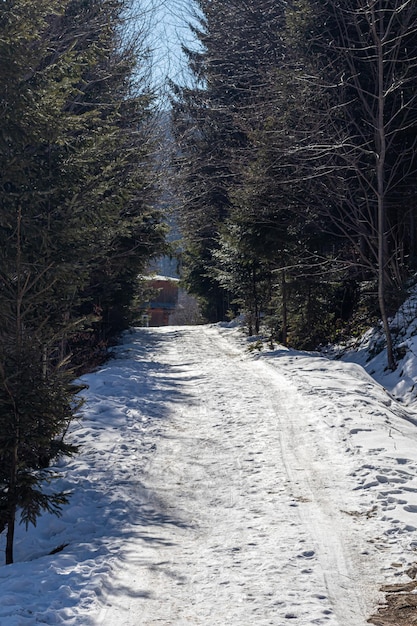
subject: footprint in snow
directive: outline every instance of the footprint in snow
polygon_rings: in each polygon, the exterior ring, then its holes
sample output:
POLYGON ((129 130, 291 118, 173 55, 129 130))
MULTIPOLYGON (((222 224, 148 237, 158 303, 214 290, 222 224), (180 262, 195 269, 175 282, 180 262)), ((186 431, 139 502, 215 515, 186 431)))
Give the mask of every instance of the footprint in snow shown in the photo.
POLYGON ((307 559, 312 559, 315 555, 315 551, 311 550, 305 550, 307 551, 303 551, 300 555, 299 553, 298 558, 307 559))

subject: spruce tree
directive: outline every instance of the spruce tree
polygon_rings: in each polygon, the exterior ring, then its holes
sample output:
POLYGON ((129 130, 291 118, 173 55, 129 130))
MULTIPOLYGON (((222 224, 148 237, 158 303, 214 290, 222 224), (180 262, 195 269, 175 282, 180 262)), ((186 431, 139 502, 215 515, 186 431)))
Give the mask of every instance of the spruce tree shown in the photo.
MULTIPOLYGON (((294 98, 293 76, 298 62, 291 58, 286 26, 287 3, 270 1, 237 3, 231 0, 225 3, 198 3, 204 18, 197 34, 202 46, 202 52, 189 53, 190 66, 198 82, 194 89, 177 90, 177 99, 174 103, 174 121, 180 148, 180 184, 186 193, 181 211, 183 228, 188 248, 188 280, 194 290, 211 294, 216 283, 228 294, 230 302, 247 312, 251 332, 259 328, 261 314, 266 315, 275 327, 278 315, 273 309, 287 309, 284 305, 277 306, 277 293, 282 291, 283 277, 313 274, 309 265, 323 262, 324 237, 319 234, 319 221, 313 207, 306 209, 297 199, 305 193, 299 175, 294 132, 303 116, 302 104, 310 95, 306 88, 302 98, 294 98)), ((311 317, 305 321, 306 328, 314 325, 311 317)))
POLYGON ((245 144, 246 138, 234 122, 232 108, 239 100, 239 85, 233 87, 227 77, 237 79, 232 72, 233 58, 225 60, 233 48, 230 29, 233 25, 233 2, 211 3, 203 0, 197 3, 200 14, 200 26, 193 30, 201 46, 200 52, 187 50, 189 65, 195 80, 194 87, 175 86, 173 104, 174 135, 180 150, 176 161, 179 172, 178 183, 178 193, 181 200, 179 223, 186 246, 183 258, 183 269, 188 289, 202 299, 204 312, 211 321, 224 319, 229 305, 229 295, 216 280, 211 270, 215 262, 215 253, 219 246, 218 238, 219 226, 228 216, 231 204, 228 191, 234 176, 231 164, 233 153, 245 144))
POLYGON ((46 484, 52 476, 47 467, 55 455, 74 451, 61 438, 77 408, 70 361, 79 364, 91 359, 90 353, 72 358, 71 351, 79 351, 82 330, 92 328, 88 313, 102 319, 119 294, 124 294, 123 308, 129 306, 138 272, 163 245, 163 235, 158 216, 149 201, 152 184, 151 145, 145 123, 150 114, 150 96, 144 84, 135 89, 135 48, 123 46, 123 12, 129 3, 111 0, 101 2, 73 0, 52 1, 7 0, 0 7, 0 59, 0 83, 2 114, 0 127, 0 526, 7 529, 6 562, 12 562, 14 523, 19 515, 25 523, 34 523, 42 510, 59 512, 66 494, 52 494, 46 484))

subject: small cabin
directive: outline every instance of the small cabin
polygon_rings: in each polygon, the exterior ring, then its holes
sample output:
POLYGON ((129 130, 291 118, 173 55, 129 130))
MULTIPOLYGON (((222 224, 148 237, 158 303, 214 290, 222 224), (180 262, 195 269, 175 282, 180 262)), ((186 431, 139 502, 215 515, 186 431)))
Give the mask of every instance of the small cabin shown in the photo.
POLYGON ((170 324, 170 317, 174 312, 177 306, 179 289, 178 285, 179 279, 162 276, 152 276, 148 278, 152 294, 151 299, 147 304, 146 311, 143 316, 143 324, 151 327, 162 326, 166 326, 170 324))

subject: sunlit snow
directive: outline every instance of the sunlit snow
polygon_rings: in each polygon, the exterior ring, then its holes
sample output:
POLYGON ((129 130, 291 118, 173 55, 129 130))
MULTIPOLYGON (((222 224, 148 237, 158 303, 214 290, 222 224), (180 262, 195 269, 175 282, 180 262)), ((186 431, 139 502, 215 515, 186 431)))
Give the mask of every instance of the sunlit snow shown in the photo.
MULTIPOLYGON (((124 626, 178 625, 243 626, 285 625, 363 626, 381 598, 380 585, 406 579, 405 570, 415 563, 417 544, 417 417, 412 386, 417 382, 416 363, 409 351, 395 377, 385 374, 383 356, 365 360, 366 345, 358 352, 345 354, 344 359, 361 361, 363 365, 283 348, 252 350, 238 327, 208 326, 137 329, 126 334, 113 359, 96 372, 82 378, 89 385, 82 417, 72 426, 71 439, 82 447, 79 456, 60 464, 59 487, 73 492, 61 519, 46 515, 28 533, 20 526, 16 543, 16 564, 0 568, 0 625, 9 626, 48 624, 124 626), (364 370, 364 366, 383 383, 385 389, 364 370)), ((414 342, 412 330, 403 340, 410 347, 414 342)))

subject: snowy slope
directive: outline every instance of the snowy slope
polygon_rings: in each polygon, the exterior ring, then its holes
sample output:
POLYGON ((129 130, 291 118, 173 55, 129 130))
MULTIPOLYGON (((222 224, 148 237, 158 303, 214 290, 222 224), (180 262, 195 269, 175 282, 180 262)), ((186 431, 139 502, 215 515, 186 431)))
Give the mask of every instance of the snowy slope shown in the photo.
POLYGON ((127 334, 113 361, 83 379, 90 385, 83 420, 73 425, 72 439, 82 446, 81 454, 59 468, 63 475, 60 486, 74 492, 61 520, 45 515, 29 533, 19 530, 15 565, 0 568, 0 626, 47 624, 133 626, 200 624, 242 626, 295 623, 299 626, 363 626, 381 597, 378 591, 382 583, 408 579, 404 572, 415 562, 417 542, 417 424, 413 408, 400 405, 358 365, 282 349, 249 354, 239 329, 216 326, 139 329, 127 334))
POLYGON ((359 340, 353 341, 347 346, 340 346, 331 348, 331 355, 339 357, 345 361, 359 363, 376 380, 389 391, 393 398, 407 405, 413 405, 417 399, 417 288, 413 288, 410 294, 391 321, 390 325, 392 330, 397 362, 397 368, 393 372, 387 369, 386 353, 384 349, 385 342, 382 327, 369 329, 359 340))

